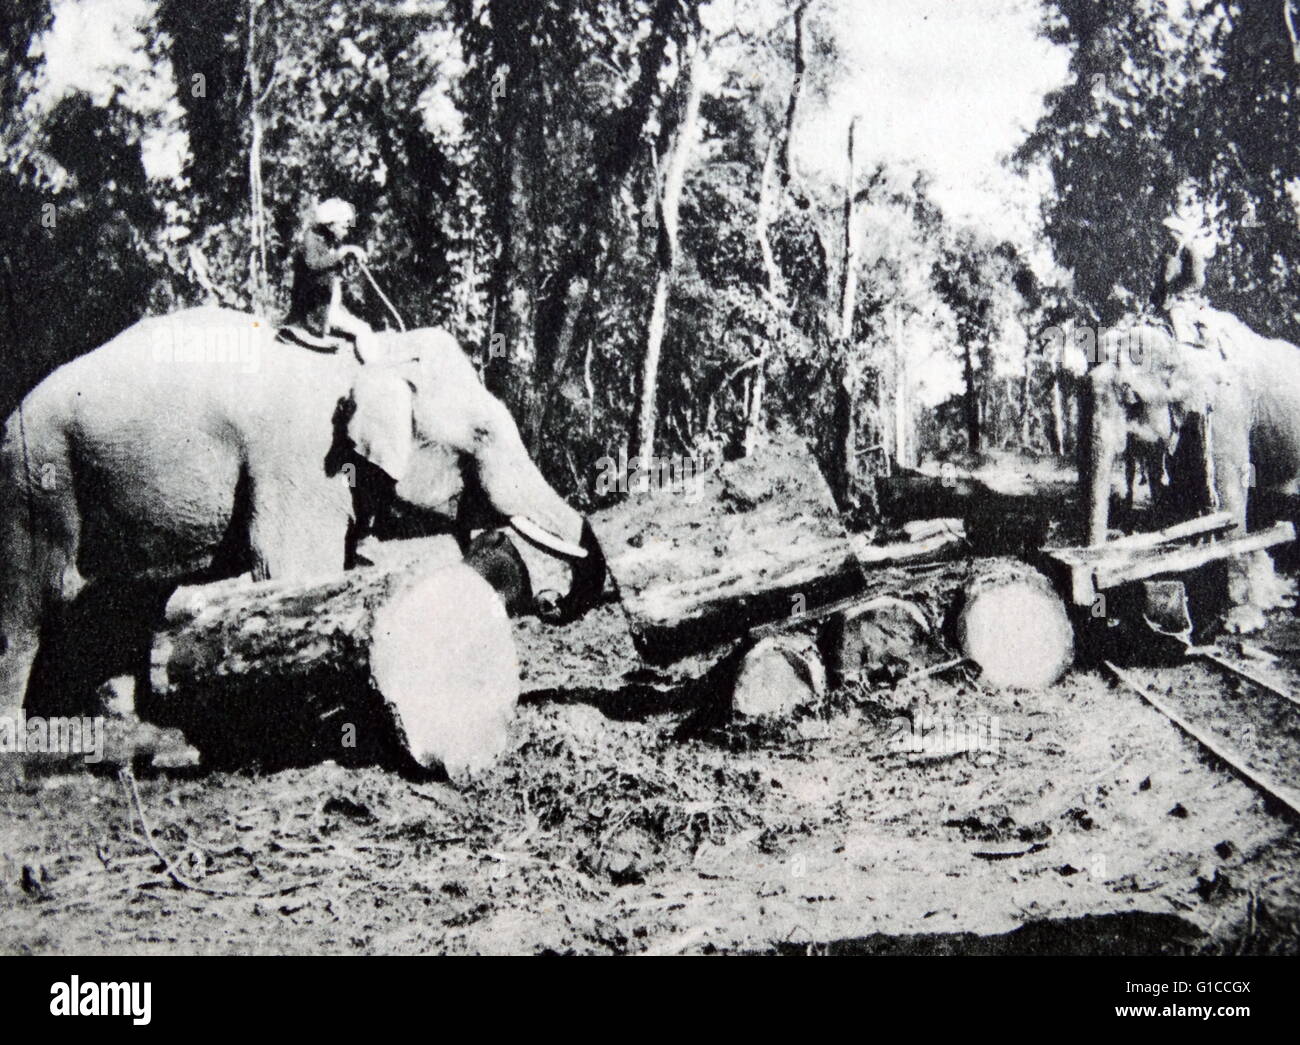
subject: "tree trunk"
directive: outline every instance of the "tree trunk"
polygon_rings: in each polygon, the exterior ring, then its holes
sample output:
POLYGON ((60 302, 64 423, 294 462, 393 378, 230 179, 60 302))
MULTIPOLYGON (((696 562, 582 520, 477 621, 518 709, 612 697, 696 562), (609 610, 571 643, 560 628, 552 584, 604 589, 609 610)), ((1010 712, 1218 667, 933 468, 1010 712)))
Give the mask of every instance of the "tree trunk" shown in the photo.
POLYGON ((967 342, 963 347, 963 368, 965 387, 964 406, 968 443, 968 450, 972 453, 978 453, 980 449, 980 404, 975 378, 973 353, 971 345, 967 342))
MULTIPOLYGON (((811 0, 802 0, 793 12, 794 38, 794 73, 781 129, 768 143, 762 169, 756 221, 756 233, 766 278, 765 295, 774 312, 784 312, 784 281, 775 259, 770 240, 770 228, 778 205, 778 189, 783 192, 791 180, 791 143, 804 83, 806 64, 804 52, 804 20, 811 0)), ((766 358, 759 357, 746 401, 746 418, 743 452, 748 457, 758 447, 763 427, 763 414, 766 389, 766 358)))
POLYGON ((754 374, 749 388, 745 432, 743 450, 744 456, 751 456, 759 447, 763 430, 763 406, 766 388, 765 360, 760 360, 756 365, 754 374))
POLYGON ((651 32, 639 57, 638 78, 629 93, 627 105, 594 135, 604 148, 593 177, 586 186, 576 210, 569 251, 560 260, 547 295, 537 311, 535 373, 545 381, 554 370, 557 347, 569 313, 586 307, 586 293, 575 300, 570 288, 576 279, 587 279, 588 289, 602 253, 599 244, 609 222, 611 197, 618 193, 641 150, 638 142, 653 112, 668 43, 681 9, 680 0, 657 0, 651 14, 651 32))
POLYGON ((837 330, 839 361, 836 374, 834 418, 837 474, 834 481, 842 507, 848 510, 855 507, 858 495, 857 416, 858 369, 852 358, 857 275, 857 238, 855 228, 855 201, 854 182, 856 175, 855 150, 856 118, 849 125, 846 149, 846 167, 843 191, 841 232, 843 260, 839 283, 838 322, 837 330))
MULTIPOLYGON (((783 150, 775 137, 767 144, 761 176, 755 230, 766 279, 764 294, 774 312, 782 309, 783 295, 783 282, 771 245, 769 231, 776 206, 776 191, 778 156, 783 150)), ((766 360, 760 358, 747 396, 744 453, 746 457, 755 451, 762 426, 763 401, 765 396, 765 378, 766 360)))
POLYGON ((662 184, 656 196, 658 222, 656 251, 657 269, 655 290, 642 369, 636 450, 644 471, 648 472, 654 449, 657 420, 658 377, 662 344, 667 325, 669 297, 677 266, 679 217, 681 194, 697 129, 705 56, 698 40, 693 38, 683 49, 683 68, 680 75, 681 93, 679 116, 666 161, 662 184))
POLYGON ((834 473, 831 480, 838 504, 845 512, 853 508, 856 491, 857 428, 856 421, 856 372, 842 344, 839 357, 834 364, 832 423, 834 473))
POLYGON ((905 349, 900 349, 896 368, 894 398, 894 446, 895 462, 899 468, 908 469, 915 467, 914 442, 911 418, 912 420, 910 378, 905 349))
POLYGON ((793 12, 794 40, 793 44, 794 62, 794 74, 791 90, 788 97, 781 144, 778 154, 778 169, 781 188, 787 187, 791 174, 790 148, 792 133, 803 88, 806 70, 806 60, 804 52, 804 22, 811 0, 801 0, 793 12))
POLYGON ((267 234, 263 182, 263 132, 260 109, 265 93, 270 87, 263 88, 258 64, 257 51, 258 38, 256 22, 260 7, 259 0, 248 0, 247 13, 245 71, 249 93, 250 142, 248 158, 250 223, 250 274, 252 309, 258 315, 268 314, 270 303, 268 281, 267 234))
POLYGON ((1053 365, 1050 381, 1050 395, 1049 399, 1051 423, 1050 428, 1051 450, 1052 454, 1061 455, 1065 453, 1066 439, 1066 421, 1059 369, 1053 365))
MULTIPOLYGON (((527 444, 533 456, 538 456, 541 450, 546 424, 554 397, 568 366, 578 323, 581 316, 581 303, 587 299, 589 284, 585 279, 577 279, 570 286, 570 303, 573 307, 566 309, 563 326, 557 341, 554 370, 542 381, 533 398, 528 414, 526 429, 528 435, 527 444)), ((589 369, 584 367, 584 378, 589 381, 589 369)))
POLYGON ((842 208, 842 234, 843 264, 841 273, 839 303, 839 336, 842 343, 848 345, 853 339, 853 325, 856 302, 857 260, 857 240, 854 221, 855 203, 854 181, 856 176, 855 151, 855 139, 857 122, 856 118, 849 123, 846 151, 846 167, 842 208))
POLYGON ((498 596, 474 570, 463 564, 444 565, 441 552, 423 563, 399 555, 395 565, 360 568, 323 581, 250 583, 238 580, 178 590, 168 603, 163 627, 152 644, 151 692, 140 713, 155 724, 179 727, 210 761, 285 765, 323 758, 388 762, 430 768, 441 766, 455 778, 486 768, 503 752, 519 691, 519 671, 509 622, 498 596))
POLYGON ((1029 449, 1031 441, 1032 417, 1032 389, 1033 355, 1027 348, 1025 358, 1020 390, 1019 403, 1019 435, 1021 447, 1029 449))

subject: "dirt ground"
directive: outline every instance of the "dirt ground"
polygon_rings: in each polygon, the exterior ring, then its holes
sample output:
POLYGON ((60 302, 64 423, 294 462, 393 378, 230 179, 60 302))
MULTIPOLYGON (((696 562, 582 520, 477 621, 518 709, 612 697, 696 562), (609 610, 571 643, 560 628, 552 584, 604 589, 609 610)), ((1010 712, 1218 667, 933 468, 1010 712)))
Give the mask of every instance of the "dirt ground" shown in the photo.
MULTIPOLYGON (((589 704, 543 701, 521 707, 512 752, 493 772, 466 788, 408 781, 386 771, 324 765, 269 774, 157 775, 137 781, 141 809, 176 878, 145 843, 128 781, 84 772, 40 777, 4 799, 0 826, 0 938, 4 951, 23 953, 570 953, 883 951, 1006 953, 1024 949, 1062 953, 1296 952, 1300 839, 1290 815, 1213 761, 1162 716, 1098 673, 1076 673, 1046 693, 991 693, 965 675, 911 685, 882 699, 840 692, 783 726, 693 725, 687 709, 616 718, 589 704), (914 743, 902 708, 924 729, 931 713, 934 732, 914 743)), ((1178 668, 1178 693, 1224 684, 1205 667, 1178 668)))

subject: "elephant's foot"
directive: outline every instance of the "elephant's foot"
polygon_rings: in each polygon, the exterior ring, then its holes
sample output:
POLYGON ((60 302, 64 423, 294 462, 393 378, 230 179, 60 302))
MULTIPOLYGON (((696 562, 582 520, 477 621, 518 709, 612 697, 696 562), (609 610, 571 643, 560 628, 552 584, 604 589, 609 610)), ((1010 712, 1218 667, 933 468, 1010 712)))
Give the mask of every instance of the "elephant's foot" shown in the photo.
POLYGON ((1266 552, 1256 552, 1230 563, 1228 571, 1228 599, 1231 607, 1225 619, 1225 628, 1229 633, 1242 634, 1260 630, 1267 625, 1266 611, 1293 607, 1296 602, 1296 586, 1294 580, 1276 575, 1272 560, 1266 552))
POLYGON ((21 735, 26 729, 22 705, 0 703, 0 793, 21 786, 26 780, 28 775, 25 736, 21 735))
POLYGON ((160 728, 131 715, 110 719, 106 724, 106 739, 103 760, 110 766, 150 767, 155 770, 172 770, 189 768, 199 765, 201 759, 200 752, 189 744, 181 731, 174 728, 160 728))
POLYGON ((1248 567, 1249 571, 1250 602, 1264 610, 1295 607, 1297 597, 1296 584, 1293 579, 1281 576, 1276 573, 1271 558, 1264 552, 1252 557, 1248 567))
POLYGON ((0 699, 0 792, 13 788, 26 780, 26 751, 19 734, 25 727, 22 701, 0 699))
POLYGON ((117 677, 103 684, 97 693, 97 711, 103 717, 105 736, 103 759, 107 764, 117 766, 150 765, 155 769, 176 769, 196 766, 200 760, 199 752, 189 745, 179 729, 158 727, 141 719, 135 710, 135 679, 128 675, 117 677))
POLYGON ((7 790, 12 790, 24 783, 26 779, 25 756, 17 752, 0 751, 0 794, 7 790))
POLYGON ((1226 632, 1233 634, 1247 634, 1261 630, 1268 624, 1264 611, 1258 606, 1251 604, 1244 604, 1232 607, 1226 615, 1224 621, 1224 628, 1226 632))

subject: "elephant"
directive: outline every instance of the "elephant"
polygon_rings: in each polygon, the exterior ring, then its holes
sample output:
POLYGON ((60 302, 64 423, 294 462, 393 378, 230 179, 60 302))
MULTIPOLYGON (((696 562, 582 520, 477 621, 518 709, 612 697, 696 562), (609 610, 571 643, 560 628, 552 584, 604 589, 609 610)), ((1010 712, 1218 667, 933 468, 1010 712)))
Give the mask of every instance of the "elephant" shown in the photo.
POLYGON ((202 307, 139 321, 102 346, 58 368, 28 393, 6 423, 0 450, 0 712, 22 708, 40 646, 90 586, 103 589, 143 575, 168 584, 251 574, 252 578, 309 578, 346 569, 364 524, 386 496, 421 509, 450 511, 469 472, 493 508, 538 544, 570 563, 564 615, 573 617, 595 599, 604 578, 604 562, 588 522, 549 485, 530 457, 506 406, 488 391, 453 335, 439 328, 384 334, 385 360, 368 363, 279 343, 265 320, 223 308, 202 307))
MULTIPOLYGON (((1238 532, 1246 530, 1248 499, 1293 497, 1300 488, 1300 349, 1286 341, 1261 337, 1234 316, 1201 303, 1193 308, 1184 303, 1170 313, 1171 323, 1159 315, 1142 315, 1100 338, 1101 360, 1089 373, 1090 445, 1083 483, 1088 509, 1088 541, 1100 544, 1108 537, 1112 469, 1121 455, 1142 465, 1151 488, 1153 506, 1166 523, 1216 510, 1230 512, 1238 532)), ((1265 623, 1264 610, 1292 604, 1291 588, 1276 578, 1267 552, 1257 552, 1229 563, 1227 630, 1237 632, 1255 631, 1265 623)))

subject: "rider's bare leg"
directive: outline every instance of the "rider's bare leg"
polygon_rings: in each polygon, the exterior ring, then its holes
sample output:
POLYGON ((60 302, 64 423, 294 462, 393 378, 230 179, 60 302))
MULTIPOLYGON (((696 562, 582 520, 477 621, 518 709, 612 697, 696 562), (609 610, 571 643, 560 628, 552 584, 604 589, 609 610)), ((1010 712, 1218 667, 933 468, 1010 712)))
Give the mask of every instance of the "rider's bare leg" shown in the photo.
POLYGON ((326 321, 327 329, 340 331, 351 336, 355 342, 357 354, 363 364, 377 361, 381 355, 377 335, 367 323, 350 313, 342 304, 332 301, 326 321))

